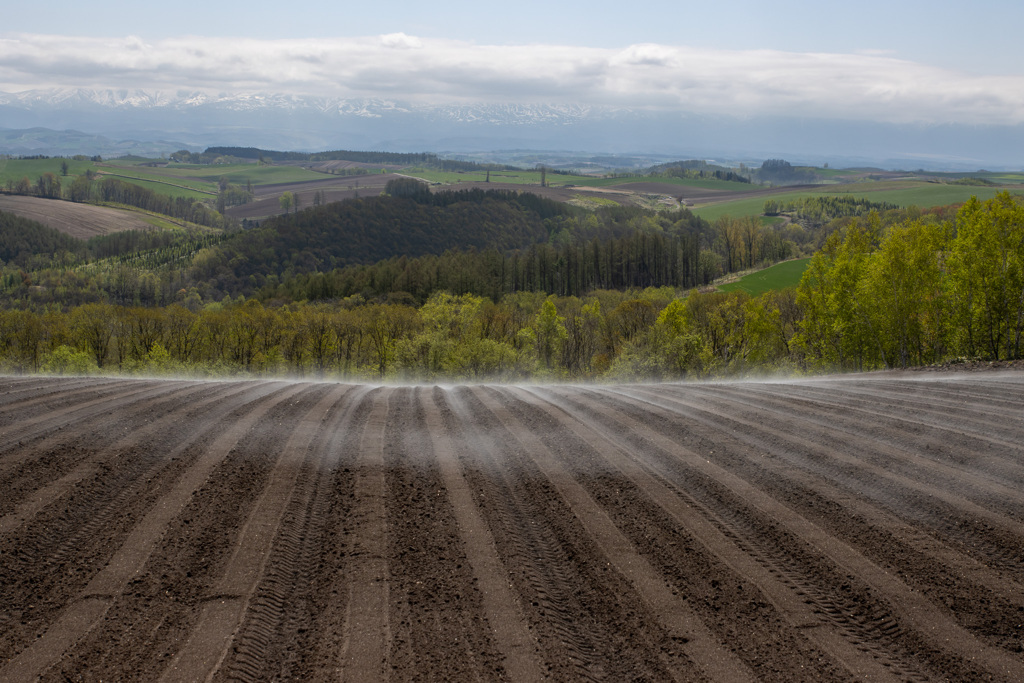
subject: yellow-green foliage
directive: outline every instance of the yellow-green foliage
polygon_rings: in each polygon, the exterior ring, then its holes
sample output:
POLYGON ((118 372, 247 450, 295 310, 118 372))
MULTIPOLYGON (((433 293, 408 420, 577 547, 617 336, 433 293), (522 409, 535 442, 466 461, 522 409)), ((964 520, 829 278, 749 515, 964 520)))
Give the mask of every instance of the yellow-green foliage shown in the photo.
POLYGON ((822 250, 812 258, 799 288, 798 301, 805 317, 793 342, 811 364, 828 368, 858 369, 928 364, 953 356, 1001 358, 1020 358, 1024 316, 1024 205, 1005 192, 983 203, 973 198, 959 211, 954 222, 914 220, 895 225, 883 236, 876 225, 854 222, 842 233, 833 233, 822 250))

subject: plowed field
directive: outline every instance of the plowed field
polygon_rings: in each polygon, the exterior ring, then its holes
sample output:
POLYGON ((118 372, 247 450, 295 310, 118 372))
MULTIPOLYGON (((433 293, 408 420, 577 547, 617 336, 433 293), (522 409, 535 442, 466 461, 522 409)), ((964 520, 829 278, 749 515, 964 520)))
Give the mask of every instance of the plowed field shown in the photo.
POLYGON ((278 381, 210 382, 165 380, 0 378, 0 680, 372 680, 1024 681, 1024 373, 831 378, 793 382, 596 386, 380 386, 278 381))

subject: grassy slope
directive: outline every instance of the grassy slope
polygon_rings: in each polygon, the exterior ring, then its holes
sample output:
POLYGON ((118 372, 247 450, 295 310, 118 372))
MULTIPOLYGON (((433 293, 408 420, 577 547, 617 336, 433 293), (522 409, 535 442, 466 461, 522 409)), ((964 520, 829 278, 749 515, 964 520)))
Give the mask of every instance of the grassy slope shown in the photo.
POLYGON ((922 208, 965 202, 973 195, 983 201, 991 198, 1003 188, 939 184, 917 181, 892 181, 823 186, 820 190, 796 192, 782 192, 771 196, 718 202, 694 208, 694 213, 712 222, 725 215, 734 217, 758 215, 762 212, 765 200, 769 198, 779 202, 786 202, 802 197, 828 195, 851 195, 877 202, 888 202, 903 206, 915 205, 922 208))
POLYGON ((201 165, 175 164, 159 169, 162 174, 178 177, 200 178, 205 179, 216 189, 216 184, 221 177, 227 177, 230 183, 243 186, 250 180, 254 186, 309 181, 321 181, 332 176, 294 166, 263 166, 251 164, 201 165))
POLYGON ((90 161, 79 161, 68 159, 50 158, 52 159, 0 159, 0 186, 6 186, 7 180, 18 181, 25 177, 34 185, 43 173, 50 172, 60 178, 62 185, 69 184, 73 181, 75 176, 82 174, 95 165, 90 161), (63 160, 67 162, 69 168, 67 177, 61 176, 61 164, 63 160))
POLYGON ((783 262, 760 271, 749 274, 736 281, 718 287, 719 291, 729 292, 734 291, 744 291, 752 296, 756 296, 768 291, 778 290, 797 286, 805 270, 810 259, 805 258, 783 262))

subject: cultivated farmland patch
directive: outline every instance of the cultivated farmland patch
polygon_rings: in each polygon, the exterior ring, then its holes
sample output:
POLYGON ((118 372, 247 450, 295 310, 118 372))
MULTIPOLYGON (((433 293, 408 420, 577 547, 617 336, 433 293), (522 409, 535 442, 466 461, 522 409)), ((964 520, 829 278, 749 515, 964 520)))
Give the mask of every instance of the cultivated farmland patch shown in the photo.
POLYGON ((10 377, 0 383, 0 680, 390 680, 915 681, 1024 680, 1024 372, 884 374, 790 381, 707 384, 553 386, 379 386, 293 381, 201 381, 10 377))
POLYGON ((43 224, 79 239, 88 239, 94 236, 129 230, 146 230, 155 227, 140 215, 131 211, 71 202, 35 197, 12 195, 0 195, 0 209, 43 224))

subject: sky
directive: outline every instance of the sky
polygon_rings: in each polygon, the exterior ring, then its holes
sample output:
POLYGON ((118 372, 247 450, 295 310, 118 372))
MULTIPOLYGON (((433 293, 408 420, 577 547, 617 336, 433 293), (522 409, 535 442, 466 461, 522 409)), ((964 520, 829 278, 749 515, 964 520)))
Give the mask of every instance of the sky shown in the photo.
POLYGON ((725 3, 651 0, 642 3, 591 1, 489 3, 458 0, 439 3, 306 0, 300 3, 180 1, 170 3, 106 0, 101 4, 51 0, 43 11, 30 3, 8 3, 0 20, 0 91, 13 92, 52 87, 123 88, 217 93, 256 92, 454 103, 483 102, 555 103, 676 110, 706 115, 787 116, 906 124, 1024 125, 1024 42, 1017 36, 1024 23, 1024 4, 1018 0, 992 0, 976 8, 943 0, 840 3, 734 0, 725 3))

